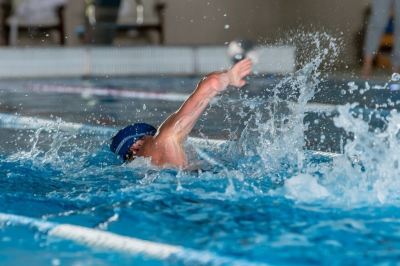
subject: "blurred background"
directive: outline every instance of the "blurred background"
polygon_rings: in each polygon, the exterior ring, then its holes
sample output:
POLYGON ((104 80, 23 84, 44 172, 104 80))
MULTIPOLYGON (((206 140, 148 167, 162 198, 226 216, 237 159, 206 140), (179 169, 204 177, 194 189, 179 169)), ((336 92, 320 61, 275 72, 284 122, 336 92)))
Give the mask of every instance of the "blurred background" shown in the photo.
MULTIPOLYGON (((1 0, 1 45, 17 47, 37 46, 42 47, 52 46, 75 47, 85 45, 117 46, 156 45, 174 46, 179 45, 226 45, 231 41, 239 38, 249 40, 260 45, 290 42, 290 37, 300 32, 326 32, 341 39, 341 54, 335 64, 342 69, 347 68, 358 69, 361 63, 363 37, 365 33, 371 1, 367 0, 351 0, 347 1, 335 0, 303 0, 299 1, 285 0, 276 1, 268 0, 222 0, 216 1, 196 0, 63 0, 1 0)), ((375 63, 379 68, 390 68, 390 57, 388 57, 392 44, 390 29, 388 35, 382 40, 381 49, 382 53, 375 63)))

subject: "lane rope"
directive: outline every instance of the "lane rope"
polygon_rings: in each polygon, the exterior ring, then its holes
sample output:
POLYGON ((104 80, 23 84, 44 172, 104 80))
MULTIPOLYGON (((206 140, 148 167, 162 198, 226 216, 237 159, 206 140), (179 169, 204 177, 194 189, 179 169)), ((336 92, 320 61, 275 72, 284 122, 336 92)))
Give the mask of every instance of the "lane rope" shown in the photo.
POLYGON ((82 244, 91 248, 97 248, 114 251, 126 254, 137 255, 143 255, 157 260, 174 262, 178 261, 183 262, 188 265, 232 265, 237 266, 241 265, 248 266, 259 266, 267 264, 238 259, 233 257, 223 256, 207 251, 201 251, 180 246, 149 241, 131 237, 124 236, 113 233, 75 225, 69 224, 60 224, 41 220, 29 217, 4 213, 0 213, 0 223, 6 226, 28 226, 50 236, 72 241, 76 243, 82 244))
MULTIPOLYGON (((94 134, 102 136, 109 138, 118 130, 112 127, 87 125, 88 124, 51 120, 34 117, 14 115, 15 114, 0 113, 0 128, 19 129, 33 129, 33 130, 41 128, 56 128, 63 131, 71 132, 75 132, 85 134, 94 134)), ((222 146, 228 143, 226 140, 211 139, 207 139, 194 137, 189 137, 188 140, 191 144, 199 148, 204 149, 217 149, 222 146)), ((315 151, 310 151, 314 154, 330 157, 335 157, 341 155, 335 153, 315 151)))
POLYGON ((35 85, 29 88, 30 91, 44 93, 42 92, 51 93, 80 94, 84 97, 97 96, 109 96, 116 97, 131 98, 151 100, 162 100, 169 101, 182 102, 186 100, 189 96, 189 94, 178 93, 170 92, 166 93, 162 92, 153 92, 143 91, 131 89, 123 89, 103 88, 83 87, 79 87, 59 85, 35 85))

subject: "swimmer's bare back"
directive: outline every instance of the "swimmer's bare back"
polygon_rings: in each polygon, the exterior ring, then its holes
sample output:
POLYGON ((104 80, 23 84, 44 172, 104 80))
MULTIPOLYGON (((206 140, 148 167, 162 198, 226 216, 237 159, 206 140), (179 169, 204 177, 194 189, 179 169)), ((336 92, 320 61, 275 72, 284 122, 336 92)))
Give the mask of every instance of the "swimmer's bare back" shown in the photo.
POLYGON ((201 80, 194 91, 176 112, 169 116, 159 127, 155 136, 147 136, 137 143, 134 148, 134 154, 137 156, 150 157, 152 164, 161 167, 174 167, 182 169, 187 168, 189 164, 183 146, 184 142, 203 112, 214 97, 225 90, 229 85, 240 88, 245 85, 245 77, 251 73, 252 69, 252 63, 250 59, 244 59, 236 64, 227 71, 215 72, 209 74, 201 80))

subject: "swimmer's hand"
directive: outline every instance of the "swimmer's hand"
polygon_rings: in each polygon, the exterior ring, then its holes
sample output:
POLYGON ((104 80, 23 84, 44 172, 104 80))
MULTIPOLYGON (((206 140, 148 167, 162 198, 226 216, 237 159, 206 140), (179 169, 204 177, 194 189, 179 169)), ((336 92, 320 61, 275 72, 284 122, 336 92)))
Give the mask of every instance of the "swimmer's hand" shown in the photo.
POLYGON ((230 69, 227 72, 229 80, 229 85, 231 85, 236 87, 240 87, 244 86, 247 82, 243 79, 251 73, 253 64, 252 65, 252 61, 248 58, 242 60, 237 63, 230 69))
POLYGON ((200 83, 197 90, 207 90, 207 97, 212 98, 217 94, 225 90, 229 85, 237 87, 241 87, 246 84, 245 77, 251 73, 253 64, 251 60, 247 58, 237 63, 230 69, 222 72, 215 72, 211 73, 204 78, 200 83))

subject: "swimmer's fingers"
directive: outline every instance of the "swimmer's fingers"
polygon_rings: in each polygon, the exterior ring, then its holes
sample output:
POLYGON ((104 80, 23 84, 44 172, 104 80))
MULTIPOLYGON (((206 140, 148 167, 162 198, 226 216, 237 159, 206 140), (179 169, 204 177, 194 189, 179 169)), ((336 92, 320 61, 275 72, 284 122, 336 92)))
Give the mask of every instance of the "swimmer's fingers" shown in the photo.
POLYGON ((247 84, 246 83, 246 82, 244 78, 245 76, 241 78, 240 79, 238 82, 236 82, 235 86, 240 88, 241 87, 247 84))
POLYGON ((248 75, 252 72, 252 67, 248 67, 248 68, 243 69, 240 74, 241 79, 242 78, 248 75))
POLYGON ((252 61, 250 59, 246 59, 242 61, 244 63, 241 66, 241 73, 245 75, 246 75, 250 74, 253 66, 252 61))
POLYGON ((244 59, 233 66, 229 71, 230 81, 230 85, 236 86, 237 87, 241 87, 245 85, 247 83, 242 79, 252 72, 252 61, 249 59, 244 59))
POLYGON ((253 68, 253 64, 251 63, 249 64, 244 66, 243 69, 252 69, 253 68))
POLYGON ((241 68, 245 68, 252 67, 253 63, 252 63, 251 59, 247 58, 243 60, 238 63, 241 63, 241 68))
POLYGON ((246 81, 244 80, 240 80, 239 84, 238 85, 239 88, 244 86, 245 84, 246 86, 246 81))
POLYGON ((232 70, 239 70, 239 71, 245 68, 247 68, 252 65, 252 63, 250 59, 246 58, 247 59, 244 59, 235 64, 232 68, 232 70))
POLYGON ((240 83, 240 87, 245 85, 246 83, 243 79, 247 76, 252 72, 252 68, 251 65, 244 68, 243 68, 239 74, 240 83))
POLYGON ((238 64, 242 64, 243 65, 247 64, 251 64, 252 62, 250 58, 246 58, 242 60, 237 63, 238 64))
POLYGON ((242 60, 238 63, 241 63, 243 66, 248 65, 252 65, 252 60, 250 58, 246 58, 242 60))
POLYGON ((243 87, 246 83, 247 82, 243 79, 247 76, 252 72, 252 63, 250 59, 249 62, 249 63, 244 64, 243 68, 241 69, 240 78, 239 87, 243 87))

